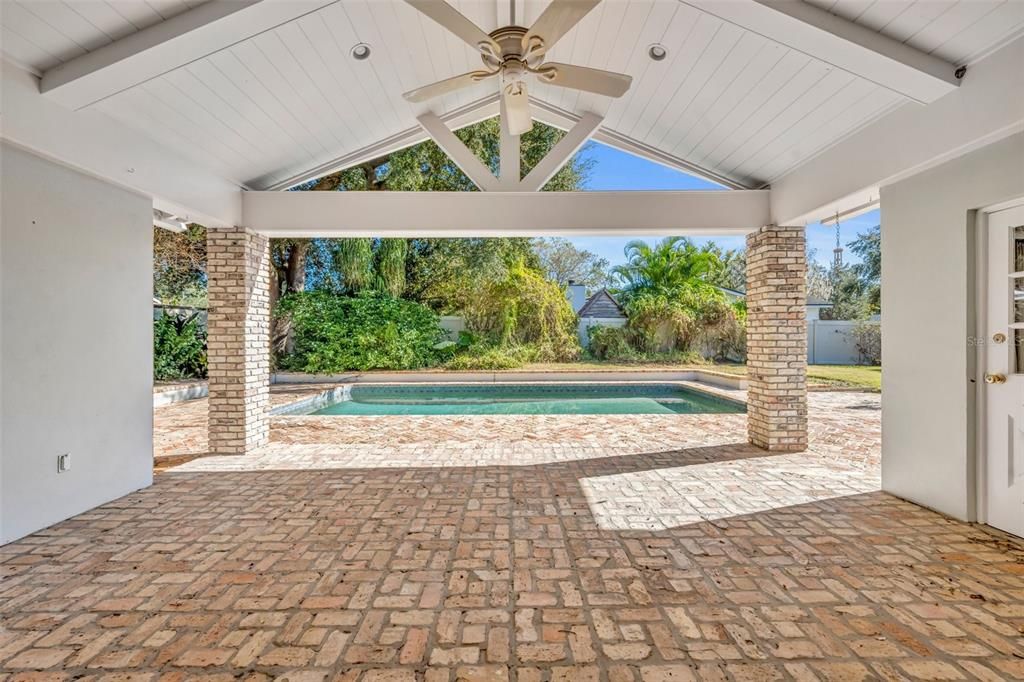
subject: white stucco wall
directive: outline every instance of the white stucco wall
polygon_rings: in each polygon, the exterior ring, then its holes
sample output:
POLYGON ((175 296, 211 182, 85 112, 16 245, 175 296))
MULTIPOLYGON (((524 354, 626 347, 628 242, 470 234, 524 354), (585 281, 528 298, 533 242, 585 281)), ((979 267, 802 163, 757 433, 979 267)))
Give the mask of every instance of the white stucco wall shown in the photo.
POLYGON ((151 200, 4 144, 0 148, 0 371, 2 410, 0 429, 0 542, 7 542, 152 483, 152 254, 151 200), (57 474, 56 460, 59 453, 71 453, 71 471, 57 474))
POLYGON ((974 436, 970 422, 974 390, 969 374, 974 349, 967 344, 973 332, 973 266, 969 261, 973 219, 971 211, 1024 195, 1024 133, 1019 133, 881 190, 882 278, 885 283, 882 344, 883 348, 882 479, 884 490, 963 520, 974 518, 974 464, 970 456, 974 436))

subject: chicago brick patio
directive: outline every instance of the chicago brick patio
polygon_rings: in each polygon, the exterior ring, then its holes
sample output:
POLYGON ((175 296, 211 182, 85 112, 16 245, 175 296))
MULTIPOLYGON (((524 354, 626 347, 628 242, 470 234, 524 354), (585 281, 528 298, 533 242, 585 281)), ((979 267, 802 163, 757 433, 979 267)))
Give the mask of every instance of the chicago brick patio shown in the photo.
POLYGON ((861 394, 810 394, 810 451, 797 454, 770 454, 746 444, 743 415, 716 415, 704 433, 664 420, 641 432, 630 419, 610 420, 602 440, 594 427, 569 419, 570 438, 542 418, 509 422, 493 433, 497 419, 432 420, 413 420, 369 439, 357 420, 333 419, 326 435, 299 417, 273 418, 270 446, 255 455, 247 470, 233 457, 200 458, 158 475, 155 485, 0 548, 0 670, 11 679, 207 679, 473 680, 655 682, 666 680, 1019 679, 1024 676, 1024 546, 995 533, 959 522, 878 492, 878 397, 861 394), (345 434, 353 442, 332 447, 325 442, 345 434), (397 453, 406 459, 398 465, 380 466, 397 453))

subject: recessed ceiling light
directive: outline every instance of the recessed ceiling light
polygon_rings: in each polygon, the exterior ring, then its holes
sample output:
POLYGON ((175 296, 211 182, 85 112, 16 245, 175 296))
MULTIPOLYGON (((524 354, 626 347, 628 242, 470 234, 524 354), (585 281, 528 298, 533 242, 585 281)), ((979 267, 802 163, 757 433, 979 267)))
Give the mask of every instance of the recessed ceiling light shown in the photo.
POLYGON ((357 60, 364 60, 368 59, 371 53, 371 49, 369 45, 364 43, 357 43, 351 50, 351 56, 357 60))
POLYGON ((655 61, 661 61, 665 59, 667 55, 667 49, 663 46, 659 44, 652 44, 648 50, 648 54, 651 59, 655 61))

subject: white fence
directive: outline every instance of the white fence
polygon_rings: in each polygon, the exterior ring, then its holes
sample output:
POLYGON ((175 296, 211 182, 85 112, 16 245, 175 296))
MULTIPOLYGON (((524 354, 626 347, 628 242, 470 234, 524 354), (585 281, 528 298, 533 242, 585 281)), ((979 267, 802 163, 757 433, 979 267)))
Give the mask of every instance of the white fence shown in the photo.
MULTIPOLYGON (((808 344, 808 364, 841 365, 862 364, 864 360, 856 347, 856 343, 853 333, 854 328, 860 323, 856 321, 807 320, 808 344)), ((880 324, 875 321, 871 324, 880 324)))

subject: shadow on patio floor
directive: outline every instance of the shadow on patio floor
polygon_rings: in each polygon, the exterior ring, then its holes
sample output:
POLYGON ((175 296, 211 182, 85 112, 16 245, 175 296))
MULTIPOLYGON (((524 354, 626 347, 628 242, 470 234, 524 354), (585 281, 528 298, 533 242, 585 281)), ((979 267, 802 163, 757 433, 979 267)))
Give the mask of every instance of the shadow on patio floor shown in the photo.
POLYGON ((0 669, 51 668, 75 675, 105 671, 262 674, 375 680, 505 680, 536 680, 813 679, 1021 678, 1024 674, 1024 545, 877 492, 845 493, 839 486, 870 479, 813 454, 768 455, 741 443, 674 451, 513 466, 308 469, 161 473, 155 485, 0 549, 2 559, 0 669))

